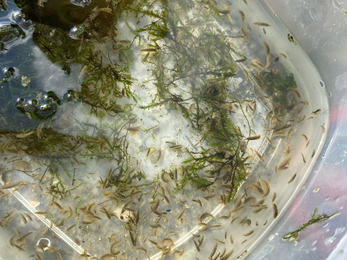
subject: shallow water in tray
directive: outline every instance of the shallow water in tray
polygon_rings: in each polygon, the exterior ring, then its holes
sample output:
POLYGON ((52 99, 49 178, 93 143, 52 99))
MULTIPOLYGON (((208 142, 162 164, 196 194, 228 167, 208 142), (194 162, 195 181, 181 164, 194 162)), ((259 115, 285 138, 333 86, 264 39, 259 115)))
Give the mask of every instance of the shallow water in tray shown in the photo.
POLYGON ((244 1, 232 4, 209 1, 109 1, 61 3, 52 0, 35 3, 16 3, 22 10, 11 2, 2 8, 0 25, 2 81, 0 85, 0 142, 1 204, 0 215, 1 235, 0 256, 6 259, 16 254, 22 260, 34 255, 37 259, 148 259, 207 259, 239 259, 247 256, 283 214, 305 181, 324 143, 329 114, 324 85, 314 67, 276 16, 260 6, 244 1))

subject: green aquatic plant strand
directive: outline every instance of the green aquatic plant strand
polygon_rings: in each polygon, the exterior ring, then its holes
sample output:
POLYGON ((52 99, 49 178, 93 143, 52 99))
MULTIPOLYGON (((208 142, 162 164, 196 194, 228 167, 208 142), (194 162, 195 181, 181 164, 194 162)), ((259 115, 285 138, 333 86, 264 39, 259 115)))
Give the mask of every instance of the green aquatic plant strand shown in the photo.
POLYGON ((301 224, 297 230, 290 232, 286 234, 282 237, 283 239, 284 240, 289 242, 294 241, 294 243, 297 243, 297 241, 299 238, 299 233, 304 229, 311 225, 320 223, 328 220, 339 214, 338 211, 330 215, 328 215, 325 213, 321 214, 317 214, 319 208, 315 207, 314 212, 311 218, 307 223, 303 224, 301 224))

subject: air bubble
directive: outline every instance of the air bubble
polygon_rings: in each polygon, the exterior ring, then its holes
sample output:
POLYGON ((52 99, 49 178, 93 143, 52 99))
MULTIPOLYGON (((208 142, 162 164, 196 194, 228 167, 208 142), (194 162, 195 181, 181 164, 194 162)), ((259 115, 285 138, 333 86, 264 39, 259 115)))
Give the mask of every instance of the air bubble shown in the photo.
POLYGON ((80 27, 75 26, 72 28, 71 29, 69 33, 70 38, 75 39, 73 40, 77 40, 79 37, 84 31, 84 26, 78 26, 80 27))
POLYGON ((319 81, 320 86, 321 86, 323 89, 325 85, 323 81, 319 81))
POLYGON ((18 11, 17 12, 13 12, 12 14, 12 18, 17 21, 19 21, 23 19, 24 18, 24 14, 22 12, 18 11))
POLYGON ((71 3, 77 6, 79 6, 84 7, 89 5, 90 3, 91 5, 91 0, 70 0, 71 3))

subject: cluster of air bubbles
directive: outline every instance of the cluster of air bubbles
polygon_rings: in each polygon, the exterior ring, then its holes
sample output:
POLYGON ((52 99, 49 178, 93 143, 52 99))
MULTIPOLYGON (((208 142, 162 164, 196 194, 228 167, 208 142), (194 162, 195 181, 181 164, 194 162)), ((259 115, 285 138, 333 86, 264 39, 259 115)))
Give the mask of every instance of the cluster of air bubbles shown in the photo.
POLYGON ((4 83, 8 82, 8 80, 14 77, 16 73, 16 70, 12 67, 8 67, 10 68, 4 68, 2 71, 4 76, 2 80, 2 83, 4 83))
POLYGON ((79 39, 79 38, 83 33, 85 29, 84 26, 74 26, 74 27, 70 29, 69 36, 70 37, 75 40, 79 39))
POLYGON ((91 0, 70 0, 71 3, 78 6, 84 7, 89 5, 90 3, 91 5, 91 0))
MULTIPOLYGON (((34 118, 41 120, 45 120, 50 118, 55 115, 59 106, 63 103, 56 95, 53 91, 51 91, 42 94, 41 98, 32 98, 25 99, 21 97, 17 98, 15 104, 18 110, 19 110, 23 113, 28 113, 34 118)), ((63 101, 67 102, 75 100, 75 91, 69 90, 64 94, 63 101)))

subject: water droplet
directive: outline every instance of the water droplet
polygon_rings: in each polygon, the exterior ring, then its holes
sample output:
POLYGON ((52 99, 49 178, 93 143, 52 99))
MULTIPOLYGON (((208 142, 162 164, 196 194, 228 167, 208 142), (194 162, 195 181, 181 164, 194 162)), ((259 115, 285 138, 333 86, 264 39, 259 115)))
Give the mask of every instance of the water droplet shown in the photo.
POLYGON ((331 198, 328 196, 324 199, 327 201, 331 198))
POLYGON ((325 85, 323 81, 319 81, 320 86, 321 86, 323 89, 325 85))

